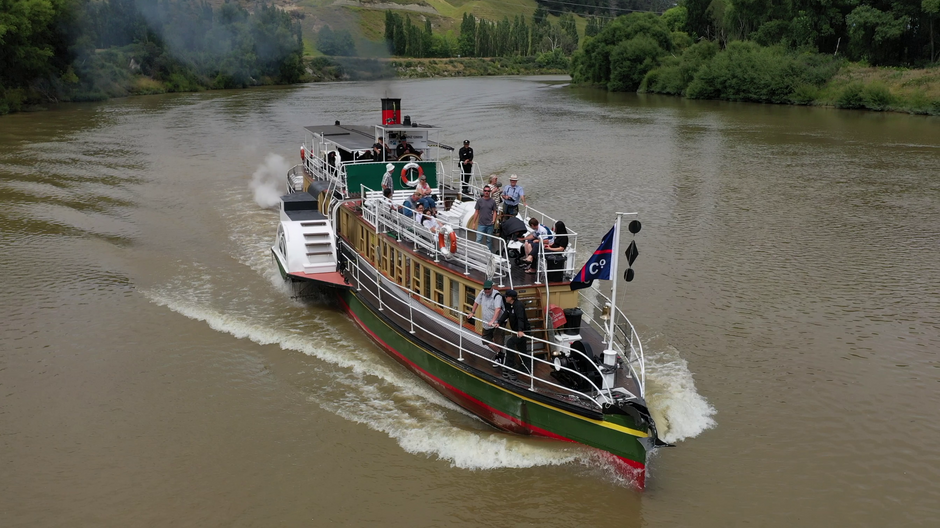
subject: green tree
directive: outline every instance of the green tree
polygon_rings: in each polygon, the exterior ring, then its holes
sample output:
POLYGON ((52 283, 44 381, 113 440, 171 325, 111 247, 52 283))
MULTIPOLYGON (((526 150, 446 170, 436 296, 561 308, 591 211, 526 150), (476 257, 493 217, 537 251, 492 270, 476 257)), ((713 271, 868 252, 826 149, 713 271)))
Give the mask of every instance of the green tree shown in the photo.
POLYGON ((849 39, 849 48, 854 58, 868 60, 875 64, 888 64, 897 56, 897 50, 906 27, 910 21, 909 17, 904 16, 896 17, 891 13, 882 11, 870 6, 863 5, 856 8, 846 17, 849 39))
POLYGON ((458 52, 461 56, 468 57, 475 55, 476 47, 476 32, 477 26, 475 17, 468 13, 464 13, 460 28, 460 33, 458 41, 458 52))

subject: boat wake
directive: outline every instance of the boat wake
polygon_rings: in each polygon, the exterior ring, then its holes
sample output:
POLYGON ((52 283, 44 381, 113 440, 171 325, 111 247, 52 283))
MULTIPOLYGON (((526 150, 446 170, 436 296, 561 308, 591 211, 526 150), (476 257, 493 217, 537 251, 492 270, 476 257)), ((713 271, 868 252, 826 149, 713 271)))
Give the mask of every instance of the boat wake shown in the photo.
POLYGON ((703 397, 697 392, 693 378, 686 361, 681 358, 677 349, 668 345, 659 351, 651 347, 645 347, 647 360, 647 386, 646 395, 651 413, 658 427, 660 439, 672 443, 697 436, 706 430, 716 427, 717 424, 713 417, 718 411, 703 397))
POLYGON ((388 435, 406 452, 436 458, 460 469, 479 470, 575 465, 594 478, 599 476, 619 485, 633 485, 611 469, 599 452, 584 446, 551 440, 523 437, 495 430, 451 402, 388 358, 364 337, 350 339, 360 333, 352 321, 324 306, 322 310, 311 309, 308 303, 287 300, 279 287, 269 299, 252 299, 245 294, 236 299, 220 299, 230 288, 212 284, 220 279, 201 267, 193 266, 166 286, 141 291, 150 300, 188 318, 206 323, 213 330, 262 345, 275 345, 316 358, 334 368, 313 369, 312 378, 304 386, 308 401, 329 412, 388 435), (278 303, 279 307, 258 305, 278 303))

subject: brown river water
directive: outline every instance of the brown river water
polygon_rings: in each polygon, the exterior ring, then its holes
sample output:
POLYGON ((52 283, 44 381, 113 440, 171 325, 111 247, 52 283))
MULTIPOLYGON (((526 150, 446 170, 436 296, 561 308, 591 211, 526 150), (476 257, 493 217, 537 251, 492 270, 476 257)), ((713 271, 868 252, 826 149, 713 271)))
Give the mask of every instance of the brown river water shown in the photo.
POLYGON ((142 97, 0 117, 0 526, 394 526, 682 527, 939 526, 940 510, 940 119, 904 115, 684 100, 573 89, 560 78, 475 78, 334 84, 142 97), (380 96, 402 97, 405 115, 444 127, 450 145, 469 138, 484 172, 518 173, 531 204, 560 218, 586 238, 578 247, 583 261, 620 211, 639 211, 643 222, 634 282, 620 288, 647 352, 650 403, 665 438, 677 444, 652 456, 646 491, 620 481, 585 447, 502 434, 460 411, 380 352, 328 299, 293 300, 269 259, 278 212, 269 208, 298 156, 304 124, 378 122, 380 96))

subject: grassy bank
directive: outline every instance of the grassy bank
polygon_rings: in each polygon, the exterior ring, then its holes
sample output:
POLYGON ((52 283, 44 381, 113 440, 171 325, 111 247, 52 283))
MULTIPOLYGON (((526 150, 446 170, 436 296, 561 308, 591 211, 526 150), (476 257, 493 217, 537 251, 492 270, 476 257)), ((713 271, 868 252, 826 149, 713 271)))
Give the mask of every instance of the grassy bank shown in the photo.
POLYGON ((915 114, 940 116, 940 65, 925 69, 875 68, 857 64, 847 64, 824 86, 818 92, 810 104, 830 106, 841 108, 904 112, 915 114))

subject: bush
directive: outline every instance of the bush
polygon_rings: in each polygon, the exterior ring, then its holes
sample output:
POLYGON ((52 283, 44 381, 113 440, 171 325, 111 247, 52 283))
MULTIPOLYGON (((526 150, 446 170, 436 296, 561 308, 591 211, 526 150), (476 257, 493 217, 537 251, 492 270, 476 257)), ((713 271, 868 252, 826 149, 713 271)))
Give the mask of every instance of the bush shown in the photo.
POLYGON ((811 104, 819 97, 820 91, 819 87, 807 83, 803 83, 796 86, 789 99, 791 103, 799 105, 807 105, 811 104))
POLYGON ((686 49, 678 59, 672 56, 664 56, 661 61, 661 66, 650 71, 641 85, 641 90, 653 93, 659 93, 675 95, 684 94, 698 71, 718 53, 719 48, 716 42, 706 40, 698 42, 686 49))
POLYGON ((835 105, 837 108, 850 109, 858 109, 864 107, 864 100, 862 95, 863 89, 863 85, 857 82, 853 82, 845 86, 837 97, 835 105))
POLYGON ((883 111, 887 109, 894 102, 894 98, 887 87, 881 84, 874 83, 865 86, 861 93, 861 96, 865 107, 872 110, 883 111))
MULTIPOLYGON (((841 61, 817 54, 794 54, 781 47, 764 48, 752 42, 733 42, 697 72, 686 93, 689 98, 717 98, 738 101, 784 103, 792 101, 798 87, 802 85, 821 86, 838 71, 841 61)), ((806 88, 801 88, 801 93, 806 96, 806 88)))
POLYGON ((616 46, 611 54, 611 69, 610 80, 607 85, 609 91, 636 91, 640 85, 647 73, 657 66, 659 57, 666 53, 653 38, 644 34, 620 43, 616 46))

